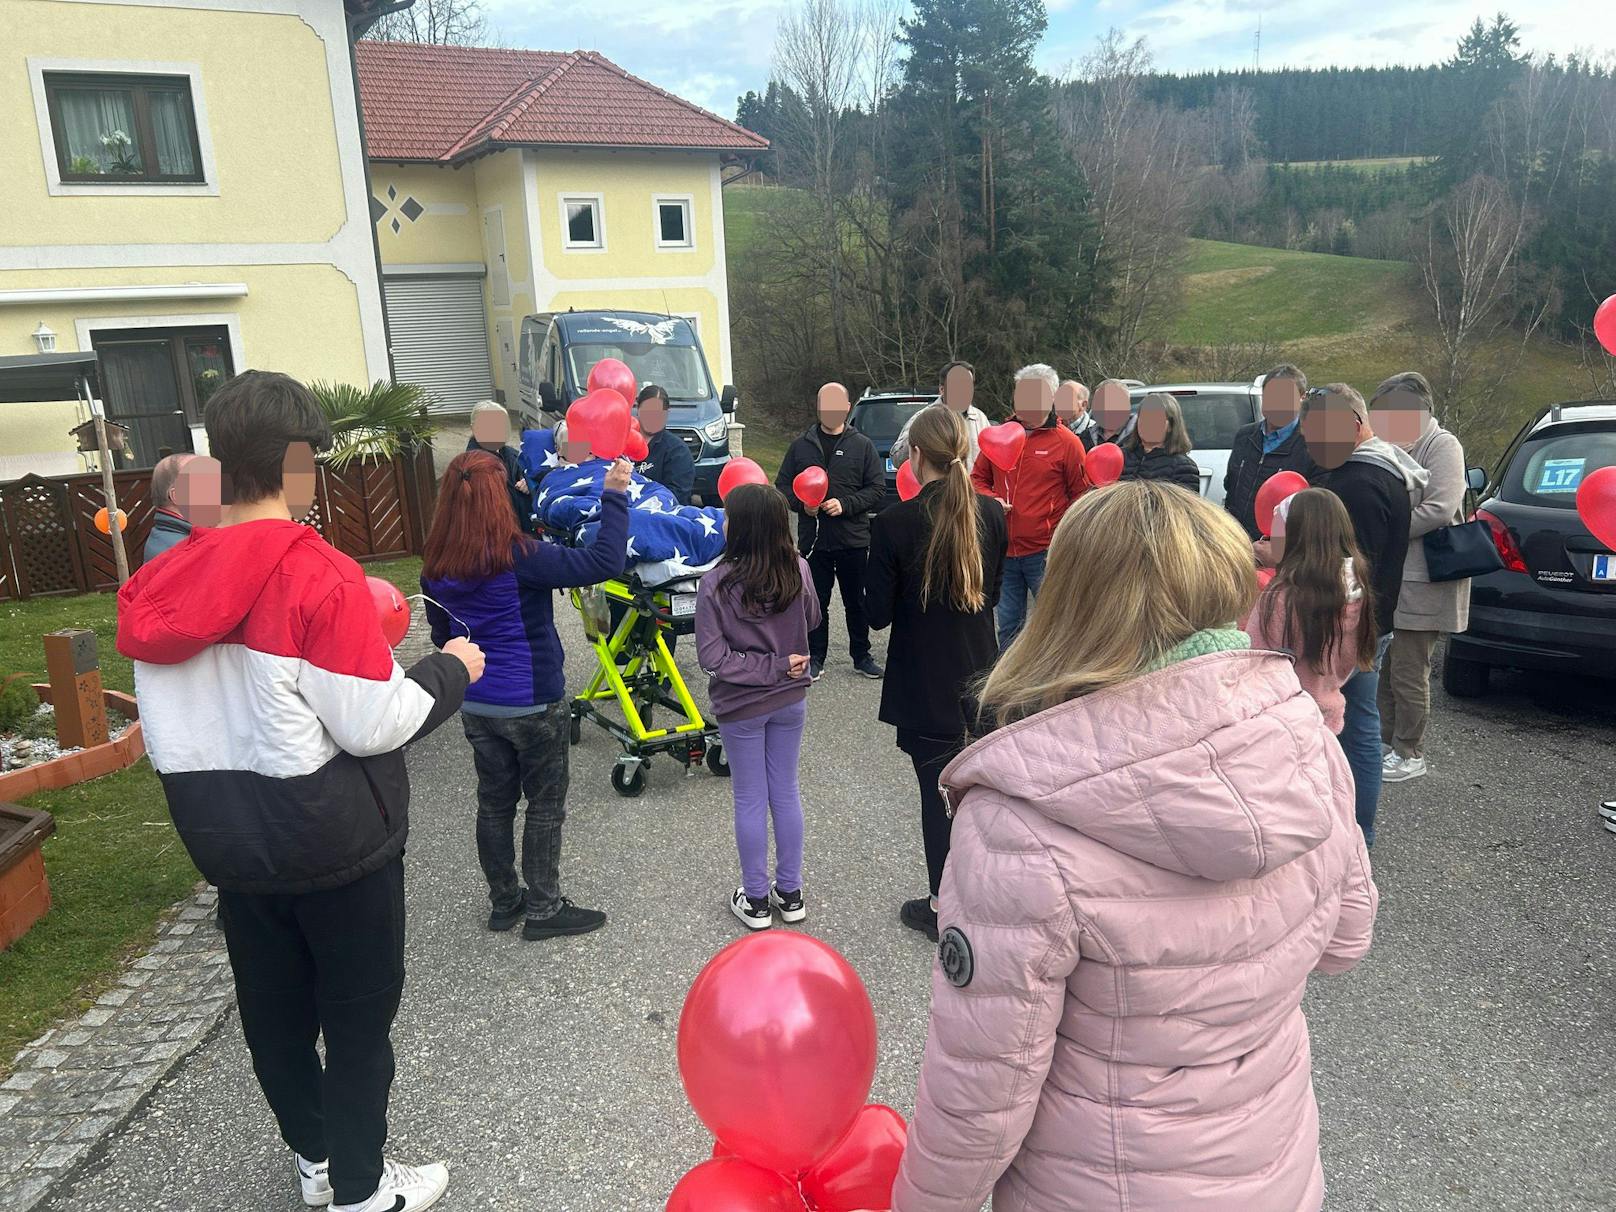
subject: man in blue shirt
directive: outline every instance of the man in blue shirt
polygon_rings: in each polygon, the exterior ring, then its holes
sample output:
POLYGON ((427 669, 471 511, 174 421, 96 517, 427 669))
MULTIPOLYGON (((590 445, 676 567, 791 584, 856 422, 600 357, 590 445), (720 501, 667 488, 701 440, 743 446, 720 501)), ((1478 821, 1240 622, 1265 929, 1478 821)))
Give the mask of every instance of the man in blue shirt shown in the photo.
POLYGON ((648 458, 635 467, 639 474, 667 488, 682 506, 689 505, 694 479, 694 458, 684 442, 666 429, 669 407, 669 399, 666 391, 658 385, 648 384, 638 393, 636 413, 649 450, 648 458))
POLYGON ((1262 537, 1255 521, 1255 500, 1261 485, 1278 472, 1290 470, 1309 478, 1318 470, 1300 428, 1300 403, 1307 390, 1307 377, 1296 365, 1284 362, 1262 376, 1262 420, 1239 428, 1233 440, 1224 481, 1225 508, 1239 521, 1254 541, 1262 537))

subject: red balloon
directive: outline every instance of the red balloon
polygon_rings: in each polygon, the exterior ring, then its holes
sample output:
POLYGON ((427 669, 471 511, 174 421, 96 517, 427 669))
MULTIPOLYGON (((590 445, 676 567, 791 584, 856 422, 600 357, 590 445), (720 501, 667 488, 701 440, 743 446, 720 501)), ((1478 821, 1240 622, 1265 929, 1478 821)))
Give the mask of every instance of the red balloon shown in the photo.
POLYGON ((736 1156, 733 1151, 721 1141, 715 1139, 711 1155, 712 1158, 727 1158, 736 1156))
POLYGON ((366 576, 365 581, 375 607, 383 634, 390 647, 395 647, 401 642, 408 630, 410 621, 410 610, 407 602, 397 588, 389 582, 375 576, 366 576))
POLYGON ((1105 442, 1097 445, 1085 455, 1085 467, 1088 478, 1096 486, 1108 485, 1115 482, 1120 478, 1124 465, 1124 456, 1120 447, 1114 443, 1105 442))
POLYGON ((828 1153, 846 1133, 868 1096, 876 1061, 876 1025, 869 996, 856 972, 833 948, 810 936, 794 932, 773 932, 740 939, 718 953, 694 980, 681 1013, 677 1042, 679 1071, 692 1108, 714 1136, 745 1159, 776 1173, 798 1175, 828 1153))
POLYGON ((701 1163, 688 1172, 674 1188, 666 1205, 666 1212, 806 1212, 804 1203, 789 1179, 737 1158, 716 1158, 701 1163))
POLYGON ((898 469, 896 487, 901 500, 907 501, 912 499, 919 494, 921 486, 912 469, 911 463, 906 460, 898 469))
POLYGON ((725 499, 733 488, 741 484, 755 483, 760 484, 769 484, 768 476, 756 462, 743 456, 730 458, 721 472, 718 481, 718 490, 721 501, 725 499))
POLYGON ((1616 294, 1604 299, 1596 311, 1594 319, 1594 332, 1601 345, 1608 354, 1616 357, 1616 294))
POLYGON ((1005 471, 1013 470, 1018 463, 1026 441, 1027 431, 1018 421, 1013 420, 983 429, 978 438, 979 449, 994 465, 1005 471))
POLYGON ((1281 471, 1272 476, 1260 486, 1255 499, 1255 520, 1260 533, 1265 537, 1271 536, 1274 513, 1279 504, 1289 497, 1309 487, 1307 479, 1296 471, 1281 471))
POLYGON ((893 1188, 906 1144, 907 1127, 901 1115, 890 1107, 873 1103, 859 1112, 851 1129, 826 1157, 820 1160, 803 1178, 802 1190, 814 1212, 861 1212, 891 1208, 893 1188))
POLYGON ((595 458, 614 459, 622 455, 627 445, 631 415, 630 409, 615 391, 598 387, 574 402, 566 413, 568 442, 587 441, 595 458))
POLYGON ((645 461, 649 456, 649 448, 648 443, 637 419, 631 416, 629 432, 623 454, 635 463, 645 461))
POLYGON ((587 377, 586 390, 592 392, 598 389, 610 390, 619 395, 630 408, 634 408, 637 391, 637 380, 632 370, 618 358, 603 358, 592 367, 587 377))
POLYGON ((1273 580, 1276 574, 1276 570, 1271 568, 1259 567, 1256 571, 1256 577, 1258 584, 1259 591, 1266 588, 1273 580))
POLYGON ((792 488, 794 493, 805 507, 813 509, 821 505, 827 497, 829 485, 827 471, 821 467, 813 466, 804 469, 792 480, 792 488))
POLYGON ((1600 468, 1584 476, 1577 489, 1576 504, 1580 518, 1594 537, 1607 547, 1616 550, 1616 465, 1600 468))

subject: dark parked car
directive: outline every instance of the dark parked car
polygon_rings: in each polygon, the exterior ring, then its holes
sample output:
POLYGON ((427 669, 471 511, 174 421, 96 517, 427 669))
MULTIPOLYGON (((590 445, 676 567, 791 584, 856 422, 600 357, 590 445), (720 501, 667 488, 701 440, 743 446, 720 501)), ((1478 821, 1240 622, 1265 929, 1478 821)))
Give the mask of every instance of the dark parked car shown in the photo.
POLYGON ((877 512, 899 502, 896 488, 897 470, 890 457, 892 445, 902 431, 905 424, 913 414, 939 398, 936 393, 921 393, 899 390, 867 391, 854 406, 848 424, 871 439, 885 468, 886 492, 877 512))
POLYGON ((1616 556, 1590 534, 1575 509, 1575 492, 1585 474, 1616 463, 1616 400, 1558 404, 1543 411, 1516 436, 1489 485, 1481 468, 1470 469, 1472 487, 1487 490, 1475 516, 1487 524, 1505 568, 1473 580, 1469 630, 1449 638, 1443 669, 1443 686, 1456 697, 1484 695, 1493 666, 1616 677, 1616 556))

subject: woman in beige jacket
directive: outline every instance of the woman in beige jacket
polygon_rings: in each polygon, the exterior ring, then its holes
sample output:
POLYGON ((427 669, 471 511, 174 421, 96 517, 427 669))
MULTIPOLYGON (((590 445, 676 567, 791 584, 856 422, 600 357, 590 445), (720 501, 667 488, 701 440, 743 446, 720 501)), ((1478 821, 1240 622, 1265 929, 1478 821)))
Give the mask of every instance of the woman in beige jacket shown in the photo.
POLYGON ((1433 649, 1440 635, 1464 631, 1468 625, 1470 580, 1431 581, 1423 541, 1425 535, 1464 520, 1465 462, 1460 439, 1442 427, 1432 414, 1432 390, 1426 378, 1417 372, 1403 372, 1382 382, 1371 399, 1371 420, 1377 434, 1409 456, 1429 474, 1424 485, 1411 491, 1410 538, 1394 625, 1379 684, 1378 701, 1385 758, 1383 781, 1400 783, 1427 773, 1423 742, 1430 714, 1430 680, 1433 649))

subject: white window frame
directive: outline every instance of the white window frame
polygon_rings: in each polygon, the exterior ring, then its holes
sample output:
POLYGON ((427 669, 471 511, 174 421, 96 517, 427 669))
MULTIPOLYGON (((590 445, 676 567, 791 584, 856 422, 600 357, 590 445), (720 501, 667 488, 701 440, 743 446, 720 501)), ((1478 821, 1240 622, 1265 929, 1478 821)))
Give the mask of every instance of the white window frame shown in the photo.
POLYGON ((49 196, 159 196, 164 197, 219 196, 220 190, 200 65, 195 63, 123 60, 68 59, 29 57, 27 63, 49 196), (62 182, 52 129, 44 76, 54 72, 95 74, 186 77, 189 81, 193 118, 195 125, 204 181, 195 183, 114 183, 62 182))
POLYGON ((664 251, 690 251, 696 248, 694 225, 694 200, 692 194, 655 194, 652 198, 652 226, 655 248, 664 251), (685 239, 680 242, 667 242, 662 237, 660 212, 662 205, 682 205, 684 217, 685 239))
POLYGON ((567 192, 559 195, 560 234, 563 251, 581 253, 603 253, 607 252, 606 220, 603 195, 599 193, 567 192), (582 243, 571 241, 568 206, 576 203, 587 203, 593 205, 595 212, 596 241, 592 243, 582 243))

